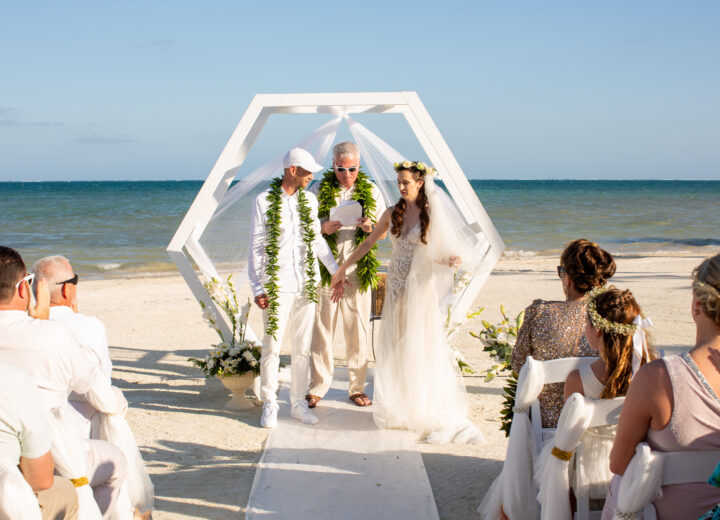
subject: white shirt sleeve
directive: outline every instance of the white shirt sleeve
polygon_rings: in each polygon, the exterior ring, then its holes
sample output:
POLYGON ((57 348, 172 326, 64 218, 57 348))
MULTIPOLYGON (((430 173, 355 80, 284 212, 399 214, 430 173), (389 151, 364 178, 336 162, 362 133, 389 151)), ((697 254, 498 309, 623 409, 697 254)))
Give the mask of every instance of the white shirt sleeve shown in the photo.
POLYGON ((255 297, 265 293, 265 291, 262 280, 264 266, 266 231, 263 217, 264 213, 263 194, 261 194, 256 197, 253 210, 251 217, 250 232, 250 245, 248 255, 248 274, 249 282, 252 292, 255 297))
POLYGON ((101 366, 101 362, 99 356, 88 347, 78 343, 78 350, 73 354, 72 367, 76 374, 82 373, 82 378, 77 378, 78 380, 82 379, 84 385, 71 388, 74 391, 85 396, 86 400, 95 408, 102 413, 117 413, 122 410, 124 403, 120 402, 116 394, 111 387, 111 381, 105 374, 101 366))
POLYGON ((23 380, 16 388, 17 392, 21 395, 25 405, 19 410, 22 427, 19 433, 20 451, 20 456, 31 459, 41 457, 51 450, 51 442, 50 429, 42 409, 39 404, 41 401, 39 392, 28 375, 27 379, 23 380))

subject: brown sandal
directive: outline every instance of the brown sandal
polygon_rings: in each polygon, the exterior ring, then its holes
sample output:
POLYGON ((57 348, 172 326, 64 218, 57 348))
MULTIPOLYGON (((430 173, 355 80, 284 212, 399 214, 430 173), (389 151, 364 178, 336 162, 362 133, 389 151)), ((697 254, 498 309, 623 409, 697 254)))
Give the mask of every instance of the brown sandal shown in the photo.
POLYGON ((321 397, 314 395, 310 394, 306 394, 305 398, 308 403, 308 407, 311 408, 315 408, 321 399, 321 397))
POLYGON ((350 396, 349 399, 356 405, 362 407, 368 406, 372 405, 372 402, 366 394, 362 393, 358 393, 350 396))

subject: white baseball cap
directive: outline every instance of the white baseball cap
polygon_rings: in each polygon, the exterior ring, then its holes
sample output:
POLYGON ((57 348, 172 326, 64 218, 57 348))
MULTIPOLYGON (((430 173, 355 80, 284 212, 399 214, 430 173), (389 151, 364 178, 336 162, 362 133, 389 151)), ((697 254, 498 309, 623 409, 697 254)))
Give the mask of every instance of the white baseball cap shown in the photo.
POLYGON ((283 162, 283 168, 289 168, 290 166, 294 166, 302 168, 313 173, 317 172, 323 169, 323 166, 317 163, 312 155, 306 150, 299 148, 293 148, 284 155, 283 162))

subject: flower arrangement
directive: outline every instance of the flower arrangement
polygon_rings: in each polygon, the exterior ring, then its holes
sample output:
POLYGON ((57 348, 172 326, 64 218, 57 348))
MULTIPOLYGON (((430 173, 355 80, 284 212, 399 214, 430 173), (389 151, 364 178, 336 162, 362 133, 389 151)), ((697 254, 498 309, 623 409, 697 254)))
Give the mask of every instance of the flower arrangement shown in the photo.
POLYGON ((404 169, 409 169, 413 168, 421 172, 423 176, 427 176, 436 177, 437 171, 435 168, 425 165, 425 163, 419 161, 415 162, 407 161, 399 162, 393 164, 395 171, 398 171, 404 169))
POLYGON ((206 377, 238 375, 251 372, 258 376, 260 372, 260 366, 261 346, 245 338, 247 322, 251 306, 250 300, 241 307, 238 302, 236 290, 232 282, 231 274, 224 284, 215 278, 204 284, 211 298, 227 316, 232 328, 232 337, 225 338, 222 331, 217 325, 218 316, 201 302, 204 320, 218 333, 220 340, 210 351, 204 359, 190 358, 187 360, 199 367, 206 377))
MULTIPOLYGON (((490 381, 505 372, 509 372, 507 382, 503 389, 504 393, 503 408, 501 412, 501 429, 508 437, 514 413, 513 411, 517 386, 517 380, 518 374, 513 371, 511 367, 512 350, 516 342, 518 332, 524 320, 524 310, 513 320, 507 314, 504 305, 500 305, 502 320, 494 325, 482 319, 483 330, 478 333, 470 332, 472 336, 480 340, 484 345, 483 350, 489 353, 498 362, 487 370, 485 376, 485 381, 490 381)), ((477 316, 484 309, 480 309, 467 317, 477 316)))

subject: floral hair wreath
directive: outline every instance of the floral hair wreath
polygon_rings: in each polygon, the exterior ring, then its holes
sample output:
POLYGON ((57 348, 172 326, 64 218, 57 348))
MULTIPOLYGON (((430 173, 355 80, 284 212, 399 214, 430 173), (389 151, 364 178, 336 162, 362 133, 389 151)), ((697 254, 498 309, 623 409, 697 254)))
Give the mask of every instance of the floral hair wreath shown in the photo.
POLYGON ((601 316, 596 309, 596 297, 609 290, 611 287, 606 285, 595 288, 587 293, 587 311, 592 324, 595 328, 607 333, 628 336, 633 336, 638 326, 635 323, 627 324, 612 322, 601 316))
POLYGON ((437 176, 437 171, 435 168, 428 166, 424 163, 419 161, 415 162, 407 161, 394 163, 394 168, 396 172, 405 169, 409 169, 413 168, 420 172, 424 176, 429 176, 433 177, 437 176))

